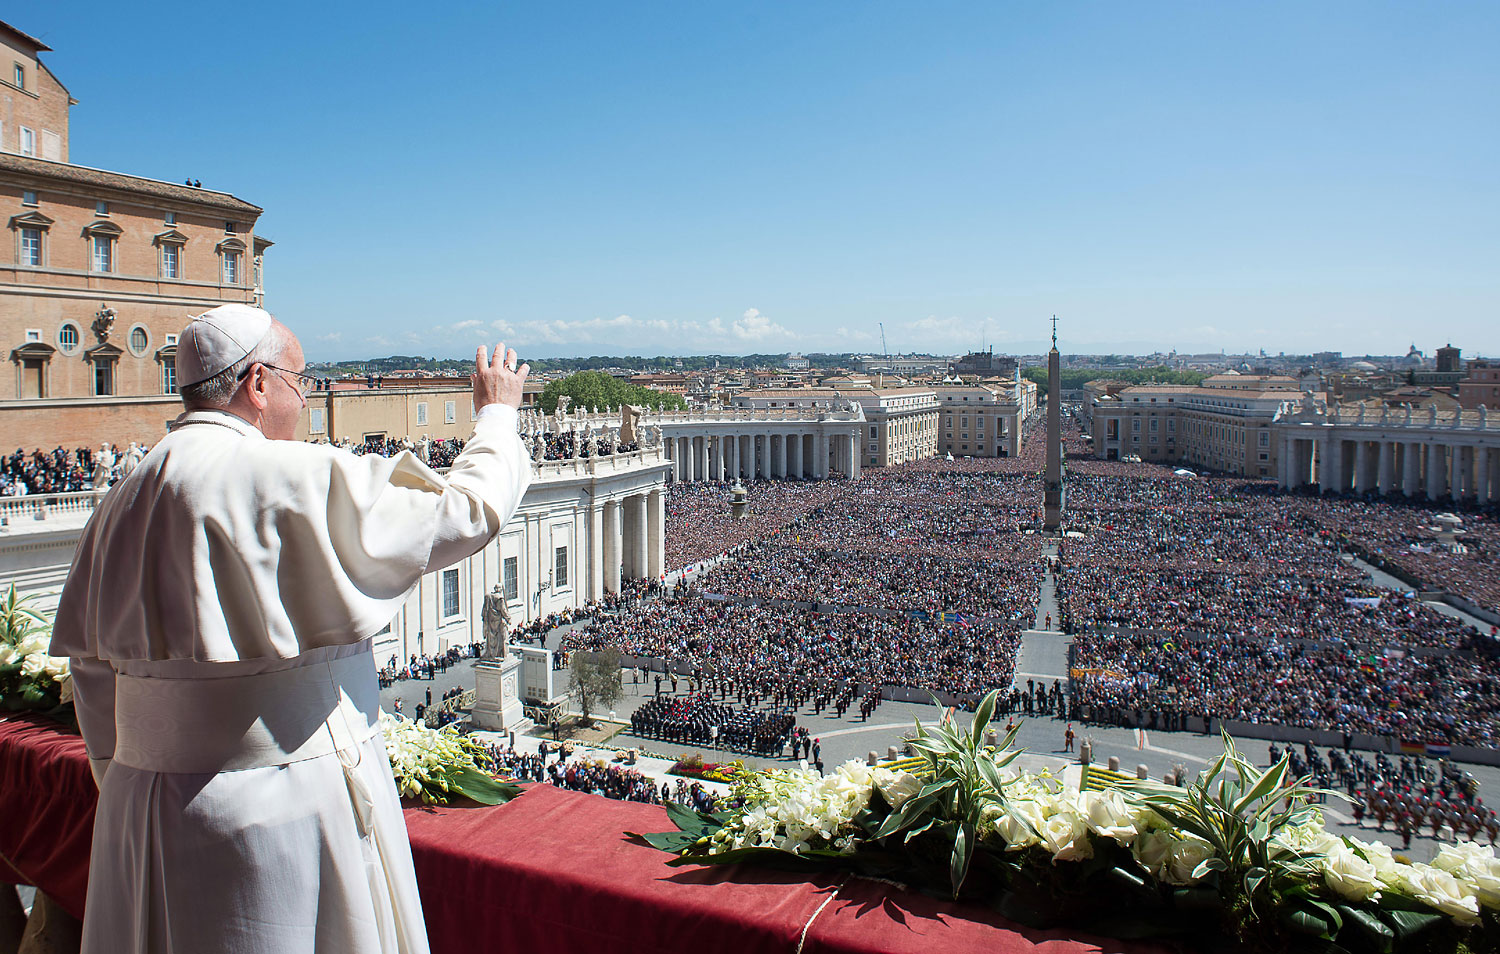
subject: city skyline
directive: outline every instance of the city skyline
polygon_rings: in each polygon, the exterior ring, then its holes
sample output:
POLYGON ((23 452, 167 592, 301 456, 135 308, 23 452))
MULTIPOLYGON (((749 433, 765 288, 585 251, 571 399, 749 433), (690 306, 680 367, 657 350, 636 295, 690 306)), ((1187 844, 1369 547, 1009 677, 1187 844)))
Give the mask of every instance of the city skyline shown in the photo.
POLYGON ((501 337, 537 356, 882 350, 880 321, 890 352, 1045 351, 1047 315, 1062 316, 1068 353, 1316 351, 1392 354, 1454 342, 1468 355, 1500 353, 1495 130, 1478 120, 1499 90, 1493 56, 1500 14, 1484 3, 1444 7, 1442 19, 1397 4, 1263 5, 1247 11, 1152 3, 1117 9, 865 5, 706 10, 686 5, 500 11, 460 8, 348 19, 335 10, 268 4, 252 22, 205 15, 157 23, 105 4, 66 2, 15 21, 56 49, 44 59, 74 95, 72 161, 171 181, 190 176, 266 208, 268 306, 300 334, 313 361, 406 353, 458 356, 501 337), (246 90, 205 81, 200 57, 166 56, 147 72, 119 72, 107 48, 199 49, 227 28, 236 38, 225 74, 255 77, 246 90))

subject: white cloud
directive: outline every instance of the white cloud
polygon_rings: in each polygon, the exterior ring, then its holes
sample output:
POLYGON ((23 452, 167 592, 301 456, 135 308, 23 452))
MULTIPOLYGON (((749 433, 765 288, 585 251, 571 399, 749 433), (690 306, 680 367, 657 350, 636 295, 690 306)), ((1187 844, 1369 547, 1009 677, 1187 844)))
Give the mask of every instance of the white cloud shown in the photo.
POLYGON ((867 342, 876 340, 877 336, 872 332, 864 330, 851 329, 842 326, 834 330, 833 339, 836 344, 850 341, 867 342))
POLYGON ((451 326, 452 330, 456 332, 460 332, 482 328, 484 323, 476 319, 471 319, 458 322, 451 326))
POLYGON ((342 333, 335 331, 320 336, 316 336, 314 340, 325 343, 337 343, 342 340, 342 333))
POLYGON ((793 339, 797 336, 782 326, 772 321, 753 307, 743 313, 742 317, 733 323, 732 332, 735 337, 743 341, 762 341, 773 338, 782 338, 793 339))

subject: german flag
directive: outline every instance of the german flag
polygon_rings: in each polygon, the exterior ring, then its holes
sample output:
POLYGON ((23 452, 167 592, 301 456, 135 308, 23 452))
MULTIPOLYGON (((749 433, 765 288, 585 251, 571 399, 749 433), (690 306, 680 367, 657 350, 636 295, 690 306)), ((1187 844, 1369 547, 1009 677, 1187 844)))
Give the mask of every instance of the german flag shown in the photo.
POLYGON ((1401 754, 1417 755, 1423 755, 1426 751, 1426 744, 1420 741, 1413 741, 1402 739, 1400 742, 1400 750, 1401 754))

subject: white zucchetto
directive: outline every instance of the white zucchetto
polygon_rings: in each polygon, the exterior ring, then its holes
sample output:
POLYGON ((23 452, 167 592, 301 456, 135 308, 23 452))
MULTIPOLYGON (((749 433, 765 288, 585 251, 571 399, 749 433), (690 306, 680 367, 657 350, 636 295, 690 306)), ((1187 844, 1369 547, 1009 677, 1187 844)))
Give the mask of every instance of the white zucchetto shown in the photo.
POLYGON ((177 353, 177 372, 179 380, 186 382, 182 387, 189 387, 203 382, 225 370, 244 358, 264 339, 271 327, 272 317, 267 311, 247 305, 232 303, 217 307, 193 318, 179 338, 177 353))

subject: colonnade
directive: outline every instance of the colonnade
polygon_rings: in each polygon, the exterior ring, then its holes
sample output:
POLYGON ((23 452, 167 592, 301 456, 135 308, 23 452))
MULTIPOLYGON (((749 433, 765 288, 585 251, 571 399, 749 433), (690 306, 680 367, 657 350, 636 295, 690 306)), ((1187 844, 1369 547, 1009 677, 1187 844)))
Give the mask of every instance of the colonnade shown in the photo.
POLYGON ((673 478, 678 481, 728 481, 736 479, 826 479, 836 472, 857 479, 861 470, 858 449, 858 434, 796 431, 783 432, 772 431, 755 434, 727 434, 712 433, 667 438, 665 447, 673 465, 673 478))
POLYGON ((1338 492, 1401 494, 1433 500, 1448 499, 1487 503, 1500 501, 1500 430, 1443 433, 1439 428, 1412 429, 1408 434, 1392 429, 1310 426, 1279 431, 1278 485, 1287 490, 1316 483, 1323 493, 1338 492))
POLYGON ((599 598, 608 593, 619 593, 624 581, 659 578, 664 569, 665 492, 662 488, 596 501, 588 511, 588 528, 591 555, 599 556, 586 562, 591 576, 588 589, 591 598, 599 598))

